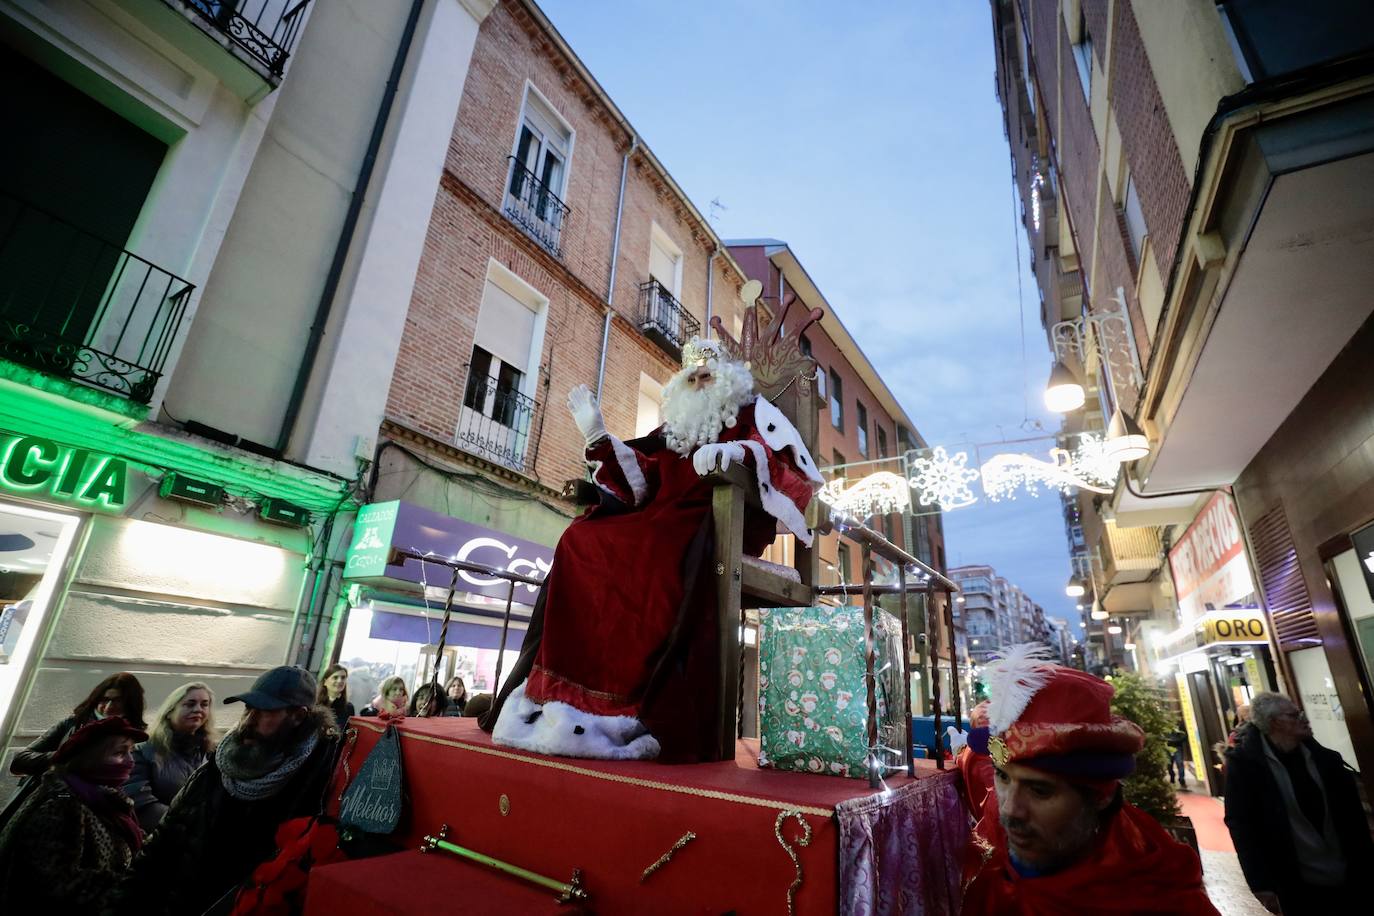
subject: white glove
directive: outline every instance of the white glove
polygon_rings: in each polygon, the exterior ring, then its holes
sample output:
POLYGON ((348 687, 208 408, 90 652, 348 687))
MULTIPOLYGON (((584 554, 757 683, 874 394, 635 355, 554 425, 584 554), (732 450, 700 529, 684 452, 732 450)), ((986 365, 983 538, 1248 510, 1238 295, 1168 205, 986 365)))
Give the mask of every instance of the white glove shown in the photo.
POLYGON ((699 476, 706 476, 714 471, 718 462, 721 470, 727 470, 732 461, 743 463, 745 456, 745 450, 742 444, 734 442, 719 444, 708 444, 700 446, 692 456, 693 466, 699 476))
POLYGON ((948 726, 945 733, 949 737, 951 752, 957 755, 962 748, 967 745, 968 735, 966 731, 961 732, 954 726, 948 726))
POLYGON ((572 388, 568 395, 567 404, 575 423, 584 437, 587 448, 608 435, 598 403, 584 383, 572 388))

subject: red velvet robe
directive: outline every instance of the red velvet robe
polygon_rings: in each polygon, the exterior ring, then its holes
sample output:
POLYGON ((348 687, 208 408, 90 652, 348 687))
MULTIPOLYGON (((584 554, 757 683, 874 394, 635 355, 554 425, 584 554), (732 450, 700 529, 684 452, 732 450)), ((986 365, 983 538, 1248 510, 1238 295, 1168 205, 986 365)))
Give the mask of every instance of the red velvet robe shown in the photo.
MULTIPOLYGON (((674 762, 700 759, 714 730, 716 668, 715 577, 705 566, 710 557, 712 487, 697 474, 690 459, 668 449, 659 431, 627 444, 608 436, 586 450, 596 483, 612 497, 573 522, 560 539, 521 658, 531 656, 525 696, 536 702, 562 701, 595 715, 626 715, 640 718, 662 745, 661 759, 674 762)), ((725 428, 718 441, 747 443, 745 463, 755 471, 765 506, 771 505, 795 530, 813 490, 792 449, 769 449, 764 436, 778 443, 770 412, 768 432, 754 428, 755 404, 740 409, 735 427, 725 428)), ((763 512, 746 513, 745 552, 758 557, 776 537, 778 518, 763 512)))
POLYGON ((1059 914, 1180 914, 1184 916, 1219 916, 1203 888, 1200 862, 1191 848, 1174 841, 1150 815, 1126 803, 1112 816, 1108 829, 1098 837, 1091 855, 1061 872, 1034 878, 1021 878, 1008 860, 1006 836, 999 822, 997 799, 990 782, 994 771, 988 758, 967 751, 958 759, 968 801, 982 800, 981 813, 965 857, 962 913, 966 916, 1055 916, 1059 914))

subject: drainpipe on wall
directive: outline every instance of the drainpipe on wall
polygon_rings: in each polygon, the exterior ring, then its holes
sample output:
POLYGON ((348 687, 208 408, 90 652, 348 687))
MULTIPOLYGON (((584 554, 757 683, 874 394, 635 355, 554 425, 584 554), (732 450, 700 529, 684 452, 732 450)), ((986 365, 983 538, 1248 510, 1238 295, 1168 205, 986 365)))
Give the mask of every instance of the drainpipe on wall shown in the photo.
POLYGON ((721 248, 717 245, 708 258, 706 305, 706 311, 705 334, 708 339, 712 336, 711 329, 711 323, 713 315, 713 297, 714 265, 721 252, 721 248))
POLYGON ((604 382, 605 368, 608 350, 610 328, 613 315, 613 300, 617 271, 625 193, 629 160, 638 148, 638 136, 631 132, 631 145, 623 156, 614 230, 607 291, 605 299, 606 308, 604 316, 603 330, 595 393, 599 402, 604 382))

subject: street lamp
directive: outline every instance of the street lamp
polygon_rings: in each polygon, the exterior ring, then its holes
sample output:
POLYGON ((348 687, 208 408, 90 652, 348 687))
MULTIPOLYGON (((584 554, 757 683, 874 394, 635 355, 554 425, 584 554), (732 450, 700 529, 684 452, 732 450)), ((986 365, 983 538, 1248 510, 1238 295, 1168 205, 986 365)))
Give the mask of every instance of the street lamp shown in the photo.
POLYGON ((1081 579, 1076 576, 1072 576, 1068 581, 1065 588, 1065 592, 1066 596, 1075 598, 1083 596, 1086 592, 1085 586, 1081 579))
POLYGON ((1109 613, 1103 608, 1099 599, 1095 596, 1093 602, 1091 613, 1091 619, 1101 621, 1109 618, 1109 613))
POLYGON ((1044 394, 1044 402, 1048 410, 1060 413, 1065 413, 1080 408, 1085 403, 1085 393, 1083 387, 1074 374, 1062 360, 1055 360, 1044 394))
POLYGON ((1106 439, 1103 445, 1103 455, 1124 464, 1146 457, 1150 452, 1149 441, 1133 418, 1127 416, 1118 406, 1114 411, 1108 426, 1106 439))
POLYGON ((1116 624, 1112 624, 1107 627, 1107 632, 1112 635, 1118 635, 1122 633, 1122 627, 1116 624))

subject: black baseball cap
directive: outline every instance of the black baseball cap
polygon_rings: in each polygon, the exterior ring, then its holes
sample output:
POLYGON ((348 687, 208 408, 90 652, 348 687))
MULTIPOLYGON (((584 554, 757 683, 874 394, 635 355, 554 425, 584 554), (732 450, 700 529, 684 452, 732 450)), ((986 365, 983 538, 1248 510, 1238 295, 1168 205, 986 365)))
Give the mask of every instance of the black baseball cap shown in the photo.
POLYGON ((260 675, 247 692, 226 698, 223 703, 243 702, 250 707, 263 710, 273 710, 298 707, 309 707, 315 705, 317 693, 317 681, 313 674, 307 670, 296 666, 279 666, 260 675))

